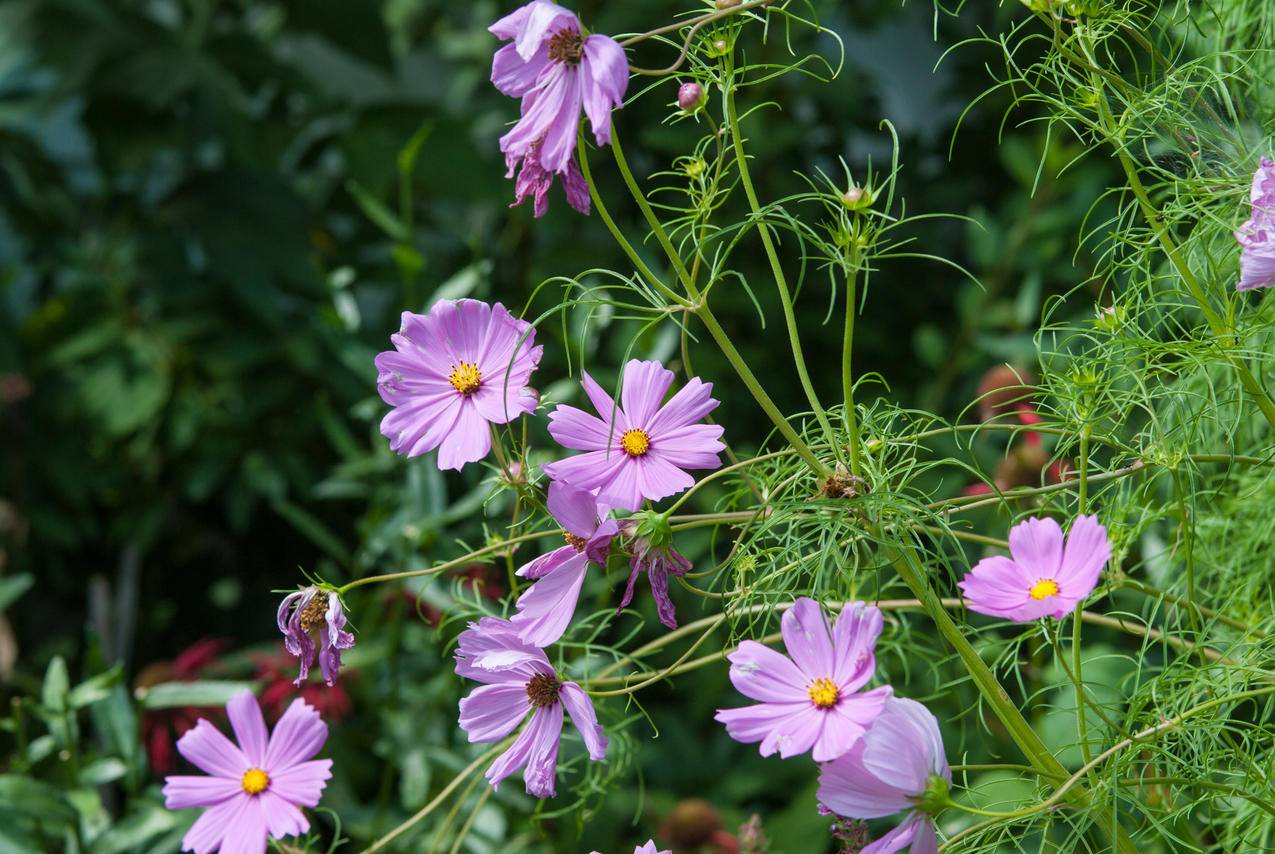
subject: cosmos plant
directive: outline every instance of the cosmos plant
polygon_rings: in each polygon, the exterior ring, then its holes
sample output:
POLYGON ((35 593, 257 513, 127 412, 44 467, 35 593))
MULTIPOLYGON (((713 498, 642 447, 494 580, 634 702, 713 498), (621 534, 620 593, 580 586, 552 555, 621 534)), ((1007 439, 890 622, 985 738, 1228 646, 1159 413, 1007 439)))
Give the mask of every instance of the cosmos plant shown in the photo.
MULTIPOLYGON (((355 655, 382 642, 373 584, 440 601, 435 657, 454 655, 455 718, 420 738, 448 738, 472 760, 376 847, 431 826, 444 837, 471 795, 517 774, 546 817, 575 814, 588 851, 589 816, 651 763, 678 763, 640 701, 642 692, 669 685, 688 732, 713 732, 710 749, 761 775, 785 762, 767 804, 820 793, 799 808, 833 817, 832 839, 847 851, 994 852, 1027 840, 1034 850, 1258 850, 1275 832, 1268 790, 1271 696, 1268 550, 1234 533, 1269 528, 1275 344, 1264 290, 1275 280, 1275 170, 1269 156, 1271 52, 1251 50, 1264 7, 1256 0, 1229 0, 1234 20, 1183 4, 1023 0, 1007 32, 963 44, 996 73, 988 93, 1011 92, 1029 127, 1049 127, 1035 180, 1063 181, 1061 137, 1099 153, 1112 175, 1075 247, 1098 245, 1066 298, 1050 299, 1040 317, 1034 364, 998 367, 1014 381, 968 392, 965 415, 950 423, 855 372, 854 341, 859 314, 896 311, 919 264, 943 265, 940 211, 904 207, 898 183, 910 155, 886 119, 876 160, 846 141, 841 163, 766 163, 767 109, 840 73, 839 40, 795 1, 717 0, 671 22, 646 20, 643 4, 611 5, 606 14, 637 34, 620 39, 590 29, 573 8, 538 0, 504 12, 491 26, 492 85, 519 104, 506 133, 483 140, 487 157, 504 154, 525 229, 558 217, 615 241, 615 256, 557 276, 525 306, 501 291, 410 306, 375 364, 387 461, 398 453, 410 483, 453 483, 475 499, 428 545, 412 521, 408 566, 386 566, 340 583, 314 576, 279 603, 278 626, 305 682, 314 661, 331 685, 360 624, 355 655), (682 153, 636 174, 624 149, 645 138, 624 98, 657 102, 682 153), (504 588, 447 590, 449 570, 496 561, 504 588), (805 321, 816 305, 833 323, 840 351, 815 351, 805 321), (786 413, 760 376, 784 375, 801 405, 786 413), (764 320, 725 311, 730 290, 757 304, 764 320), (763 170, 791 192, 764 200, 753 175, 763 170), (735 691, 713 703, 691 691, 715 680, 735 691), (579 213, 549 208, 548 193, 556 181, 579 213), (451 546, 481 526, 479 547, 451 546)), ((328 769, 314 765, 322 724, 294 704, 269 738, 249 696, 233 702, 237 747, 202 721, 178 747, 208 778, 170 777, 169 806, 207 809, 185 840, 192 851, 254 846, 306 830, 328 769), (273 754, 269 745, 303 721, 308 736, 273 754), (313 770, 304 787, 288 788, 295 767, 313 770)), ((624 843, 652 853, 673 845, 643 826, 624 843)))

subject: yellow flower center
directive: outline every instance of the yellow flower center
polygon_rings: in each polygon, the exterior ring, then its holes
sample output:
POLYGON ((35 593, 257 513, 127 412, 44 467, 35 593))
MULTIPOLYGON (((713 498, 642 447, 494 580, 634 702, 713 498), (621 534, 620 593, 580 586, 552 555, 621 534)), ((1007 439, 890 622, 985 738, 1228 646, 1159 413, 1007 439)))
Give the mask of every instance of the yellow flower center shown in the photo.
POLYGON ((574 548, 576 552, 583 552, 586 548, 589 542, 587 538, 576 535, 564 530, 563 536, 567 544, 574 548))
POLYGON ((448 382, 462 395, 470 395, 479 388, 481 381, 481 373, 475 363, 461 362, 457 366, 453 366, 448 382))
POLYGON ((269 775, 264 771, 257 768, 252 768, 245 772, 242 778, 242 787, 245 792, 251 795, 255 795, 265 790, 269 784, 269 775))
POLYGON ((831 708, 836 705, 839 699, 839 687, 829 678, 822 677, 812 681, 808 689, 808 694, 811 700, 817 708, 824 709, 831 708))
POLYGON ((620 444, 625 453, 634 457, 642 456, 648 452, 650 445, 650 437, 641 429, 630 429, 622 435, 620 444))
POLYGON ((1051 579, 1040 579, 1030 588, 1029 594, 1033 600, 1041 600, 1059 594, 1059 588, 1056 582, 1051 579))

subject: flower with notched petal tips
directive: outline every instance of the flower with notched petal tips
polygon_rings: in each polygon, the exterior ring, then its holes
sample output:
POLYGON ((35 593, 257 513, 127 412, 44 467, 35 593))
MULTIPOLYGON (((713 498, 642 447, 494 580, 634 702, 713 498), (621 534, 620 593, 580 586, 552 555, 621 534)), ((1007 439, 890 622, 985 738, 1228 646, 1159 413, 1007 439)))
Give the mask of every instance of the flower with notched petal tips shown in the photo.
POLYGON ((1242 291, 1275 286, 1275 161, 1263 157, 1253 177, 1250 191, 1251 213, 1250 219, 1233 234, 1242 247, 1240 280, 1237 284, 1237 290, 1242 291))

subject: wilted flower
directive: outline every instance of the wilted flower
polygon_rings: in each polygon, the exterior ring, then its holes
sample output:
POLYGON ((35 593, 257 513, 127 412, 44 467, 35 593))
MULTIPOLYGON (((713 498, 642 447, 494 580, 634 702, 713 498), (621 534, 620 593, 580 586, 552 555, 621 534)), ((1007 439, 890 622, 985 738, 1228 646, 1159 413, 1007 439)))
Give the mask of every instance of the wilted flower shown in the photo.
POLYGON ((631 538, 630 576, 617 611, 626 608, 632 601, 638 576, 644 572, 647 576, 660 620, 669 629, 677 628, 675 607, 668 592, 669 576, 685 576, 692 568, 692 562, 672 547, 672 532, 665 515, 649 512, 637 514, 624 522, 623 529, 627 537, 631 538))
POLYGON ((544 647, 558 640, 566 630, 574 613, 589 562, 605 567, 612 540, 619 531, 617 523, 608 517, 606 507, 600 507, 592 493, 558 482, 551 482, 547 502, 549 510, 562 527, 567 544, 532 561, 518 570, 516 574, 536 581, 517 599, 517 612, 511 619, 523 642, 544 647))
POLYGON ((225 852, 266 852, 267 840, 304 834, 309 831, 309 822, 298 807, 316 807, 330 775, 331 760, 312 760, 327 739, 327 728, 316 711, 301 700, 294 700, 271 733, 251 692, 246 690, 234 696, 225 707, 239 745, 233 743, 204 718, 177 742, 180 754, 209 776, 168 776, 163 789, 167 809, 207 808, 184 836, 181 848, 203 854, 220 849, 225 852))
POLYGON ((1240 280, 1236 290, 1243 291, 1275 285, 1275 161, 1263 157, 1252 181, 1250 195, 1252 210, 1250 219, 1233 234, 1242 248, 1240 280))
POLYGON ((945 755, 937 720, 923 705, 908 699, 891 697, 861 740, 842 756, 821 767, 817 799, 839 818, 871 819, 911 810, 902 823, 882 838, 862 849, 865 854, 885 854, 899 851, 910 844, 913 854, 936 852, 938 843, 931 817, 945 806, 951 774, 945 755))
POLYGON ((1092 592, 1112 551, 1105 531, 1094 516, 1079 516, 1073 523, 1065 544, 1061 528, 1055 520, 1047 518, 1029 518, 1012 528, 1009 535, 1011 558, 995 556, 982 559, 959 584, 970 609, 980 613, 1024 623, 1049 615, 1061 620, 1092 592))
POLYGON ((522 99, 520 120, 499 141, 508 166, 508 177, 512 177, 520 162, 522 170, 516 183, 516 205, 532 194, 536 217, 547 210, 547 193, 555 174, 562 177, 570 205, 586 215, 590 208, 587 187, 574 157, 581 109, 588 115, 597 144, 604 145, 610 141, 611 111, 621 105, 628 82, 628 64, 623 48, 614 40, 598 33, 584 37, 578 17, 549 0, 533 0, 493 24, 489 30, 502 40, 513 40, 493 55, 492 82, 503 94, 522 99))
POLYGON ((608 742, 598 721, 591 701, 578 684, 560 679, 542 650, 519 640, 517 629, 508 621, 486 616, 460 634, 456 654, 456 674, 485 683, 460 701, 460 725, 467 733, 470 742, 486 743, 500 741, 531 715, 515 742, 487 769, 486 778, 495 789, 501 781, 523 767, 526 792, 540 799, 556 795, 556 766, 565 708, 582 737, 591 760, 604 760, 608 742))
POLYGON ((322 675, 327 685, 334 685, 341 665, 341 651, 354 647, 355 641, 353 634, 344 630, 347 621, 339 595, 335 591, 309 586, 284 597, 277 611, 277 625, 284 636, 286 650, 299 659, 299 674, 294 684, 300 687, 306 680, 317 653, 322 675))
POLYGON ((697 111, 704 106, 707 100, 707 94, 701 85, 695 82, 686 82, 679 87, 677 95, 677 101, 679 108, 688 113, 697 111))
POLYGON ((744 640, 736 651, 729 655, 731 683, 744 695, 759 701, 757 705, 717 711, 716 720, 725 724, 731 737, 742 742, 760 742, 761 756, 779 753, 784 759, 810 751, 815 762, 827 762, 850 750, 880 713, 892 691, 889 685, 863 693, 855 693, 870 680, 875 668, 874 645, 884 623, 880 610, 860 602, 846 604, 832 627, 815 600, 802 597, 782 617, 781 630, 789 658, 757 642, 744 640))
POLYGON ((401 331, 390 338, 396 349, 377 354, 378 388, 382 399, 393 407, 379 425, 394 451, 415 457, 437 448, 439 469, 459 469, 486 456, 491 448, 490 424, 503 424, 535 409, 539 396, 527 384, 540 359, 543 348, 534 344, 535 330, 529 323, 513 318, 500 302, 493 305, 471 299, 437 301, 427 315, 403 312, 401 331))
POLYGON ((685 469, 714 469, 721 465, 718 455, 724 449, 721 426, 696 423, 720 404, 711 397, 712 385, 693 378, 665 404, 663 400, 675 376, 658 362, 632 360, 624 367, 620 406, 585 372, 582 385, 600 419, 572 406, 560 405, 550 414, 549 433, 566 448, 588 451, 541 467, 552 478, 595 493, 601 503, 635 511, 644 499, 656 501, 687 489, 695 482, 685 469))

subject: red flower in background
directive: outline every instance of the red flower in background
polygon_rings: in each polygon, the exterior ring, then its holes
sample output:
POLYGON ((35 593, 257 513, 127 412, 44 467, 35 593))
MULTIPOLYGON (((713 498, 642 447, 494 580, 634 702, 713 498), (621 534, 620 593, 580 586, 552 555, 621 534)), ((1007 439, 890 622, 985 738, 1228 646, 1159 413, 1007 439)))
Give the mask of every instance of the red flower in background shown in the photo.
MULTIPOLYGON (((1011 440, 1011 448, 997 466, 993 479, 996 490, 1005 491, 1021 486, 1035 486, 1040 484, 1043 470, 1045 483, 1061 483, 1066 479, 1071 468, 1068 460, 1056 460, 1051 463, 1049 454, 1044 448, 1041 433, 1031 430, 1016 432, 1011 440), (1015 447, 1014 440, 1022 435, 1022 443, 1015 447)), ((991 369, 983 377, 978 386, 978 406, 981 419, 986 423, 1011 412, 1021 425, 1030 427, 1043 420, 1036 410, 1029 393, 1034 378, 1028 373, 1002 365, 991 369)), ((964 495, 972 496, 993 494, 992 486, 982 481, 968 486, 962 491, 964 495)))
MULTIPOLYGON (((256 670, 254 679, 263 685, 257 699, 268 720, 277 720, 295 698, 299 698, 318 711, 325 722, 344 719, 350 714, 352 707, 351 700, 340 681, 329 687, 320 682, 308 681, 300 687, 295 686, 292 673, 296 661, 288 654, 283 654, 255 656, 256 670)), ((347 668, 343 674, 343 681, 357 676, 357 671, 352 671, 347 668)))
MULTIPOLYGON (((224 713, 221 706, 208 707, 188 707, 148 710, 142 716, 142 734, 152 770, 159 776, 176 770, 174 744, 176 739, 194 726, 199 718, 204 717, 214 721, 224 713)), ((165 682, 186 682, 198 680, 214 662, 228 643, 224 638, 205 638, 184 649, 171 661, 155 662, 142 669, 135 680, 135 688, 145 688, 165 682)))

